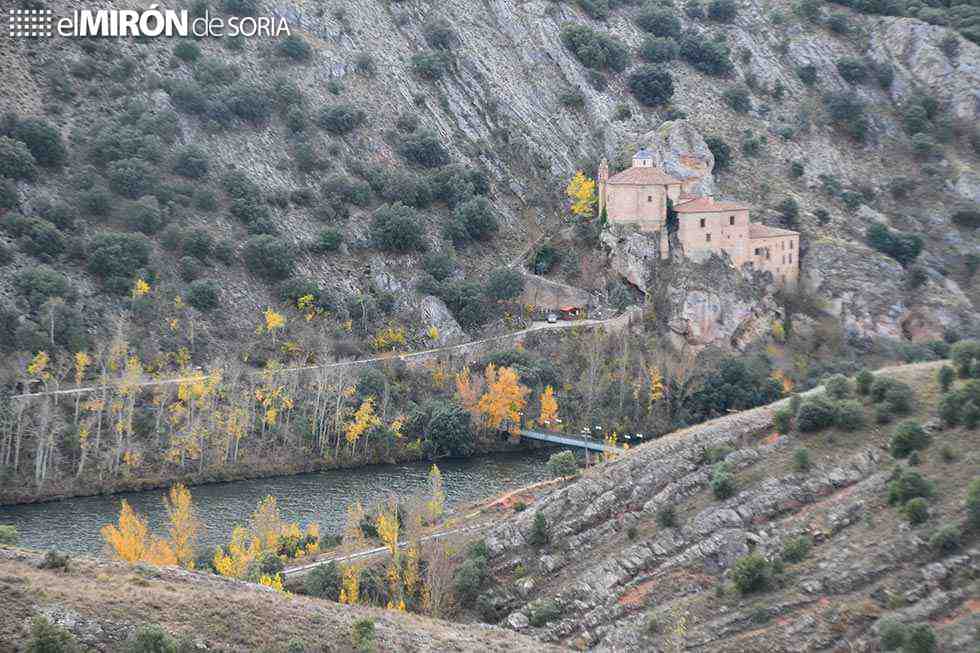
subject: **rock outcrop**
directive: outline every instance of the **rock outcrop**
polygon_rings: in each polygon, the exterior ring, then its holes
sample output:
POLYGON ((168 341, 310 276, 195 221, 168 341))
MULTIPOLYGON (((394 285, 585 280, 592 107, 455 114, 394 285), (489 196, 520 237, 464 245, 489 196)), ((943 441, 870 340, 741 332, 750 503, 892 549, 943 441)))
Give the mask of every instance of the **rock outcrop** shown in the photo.
POLYGON ((713 172, 714 166, 714 157, 697 128, 685 119, 667 121, 656 129, 645 134, 639 140, 639 144, 652 152, 654 156, 653 165, 681 181, 696 178, 700 180, 691 188, 696 195, 712 195, 715 191, 713 172))

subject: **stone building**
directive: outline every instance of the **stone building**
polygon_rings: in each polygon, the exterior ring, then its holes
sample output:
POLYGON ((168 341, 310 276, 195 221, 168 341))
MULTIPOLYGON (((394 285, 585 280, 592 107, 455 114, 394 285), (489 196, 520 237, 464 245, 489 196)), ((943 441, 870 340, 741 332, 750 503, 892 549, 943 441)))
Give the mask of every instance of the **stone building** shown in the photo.
MULTIPOLYGON (((697 257, 725 252, 737 269, 750 262, 757 270, 770 272, 777 285, 795 286, 799 277, 799 233, 750 222, 748 205, 733 202, 716 200, 710 195, 698 196, 692 191, 700 178, 676 179, 662 172, 653 165, 653 155, 643 148, 634 155, 631 168, 610 176, 606 159, 600 163, 597 180, 600 215, 605 209, 609 224, 631 226, 643 232, 661 232, 667 223, 668 200, 677 214, 677 239, 685 256, 697 257)), ((669 238, 660 238, 660 256, 665 259, 669 253, 669 238)))

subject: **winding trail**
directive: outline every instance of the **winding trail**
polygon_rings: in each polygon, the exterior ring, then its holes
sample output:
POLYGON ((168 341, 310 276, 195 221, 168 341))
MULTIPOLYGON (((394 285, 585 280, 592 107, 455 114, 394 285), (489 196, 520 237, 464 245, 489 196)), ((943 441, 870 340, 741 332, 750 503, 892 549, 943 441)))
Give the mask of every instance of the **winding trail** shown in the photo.
MULTIPOLYGON (((407 353, 390 353, 374 357, 319 365, 301 366, 281 369, 272 373, 277 375, 281 374, 345 368, 393 360, 407 361, 442 354, 451 354, 455 352, 464 352, 468 349, 501 340, 518 339, 530 333, 540 331, 557 331, 576 327, 613 329, 627 326, 635 312, 630 309, 615 317, 600 320, 590 319, 552 323, 537 321, 522 330, 463 343, 407 353)), ((115 385, 95 385, 48 391, 23 393, 12 395, 10 399, 21 400, 49 396, 78 395, 112 389, 115 385)), ((142 381, 133 385, 140 388, 180 384, 211 378, 206 374, 200 375, 142 381)), ((251 371, 248 375, 257 376, 270 373, 266 371, 251 371)))

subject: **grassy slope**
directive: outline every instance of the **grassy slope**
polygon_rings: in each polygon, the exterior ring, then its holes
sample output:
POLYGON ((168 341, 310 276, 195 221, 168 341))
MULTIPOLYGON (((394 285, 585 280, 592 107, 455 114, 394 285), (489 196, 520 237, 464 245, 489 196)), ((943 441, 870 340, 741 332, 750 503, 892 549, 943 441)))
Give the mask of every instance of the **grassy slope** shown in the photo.
POLYGON ((262 650, 281 651, 291 638, 305 642, 309 651, 351 651, 350 636, 353 621, 366 618, 375 620, 377 650, 402 651, 483 651, 548 650, 540 644, 505 630, 481 626, 466 626, 405 614, 364 607, 350 607, 307 597, 277 594, 246 583, 174 569, 160 569, 79 558, 72 560, 69 573, 36 569, 40 554, 0 547, 0 592, 5 607, 0 612, 0 650, 16 650, 16 643, 25 637, 25 625, 39 610, 49 615, 72 615, 79 632, 96 633, 91 641, 81 638, 84 644, 99 644, 99 650, 115 650, 135 625, 157 623, 176 637, 186 637, 205 643, 209 649, 248 651, 262 650))

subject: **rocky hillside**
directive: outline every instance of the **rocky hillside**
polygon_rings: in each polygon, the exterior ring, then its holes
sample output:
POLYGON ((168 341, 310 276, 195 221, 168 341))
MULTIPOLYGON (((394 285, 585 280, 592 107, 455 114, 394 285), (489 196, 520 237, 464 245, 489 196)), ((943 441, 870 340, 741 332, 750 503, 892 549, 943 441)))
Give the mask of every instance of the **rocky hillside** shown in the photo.
MULTIPOLYGON (((256 585, 205 574, 77 558, 69 560, 66 567, 51 567, 51 559, 33 552, 0 547, 0 578, 5 604, 0 620, 0 649, 7 651, 38 650, 122 651, 147 626, 161 628, 169 637, 180 642, 180 651, 210 650, 233 651, 481 651, 554 650, 524 636, 495 627, 458 625, 398 612, 339 604, 300 596, 283 595, 256 585), (32 620, 40 617, 68 633, 77 648, 53 646, 29 649, 32 620)), ((145 646, 136 650, 177 650, 145 646)))
POLYGON ((840 399, 830 403, 822 391, 808 393, 794 419, 786 402, 722 418, 644 445, 615 461, 599 466, 496 527, 486 538, 493 581, 475 604, 484 619, 497 620, 518 631, 577 648, 614 651, 679 650, 876 650, 887 641, 907 641, 908 651, 975 651, 978 623, 976 525, 971 532, 964 504, 972 480, 973 522, 977 521, 977 430, 948 425, 961 394, 943 404, 934 363, 881 371, 867 398, 856 385, 834 378, 827 388, 840 399), (936 419, 937 401, 944 419, 936 419))
MULTIPOLYGON (((752 203, 755 218, 802 229, 804 284, 852 336, 929 339, 976 323, 976 170, 980 48, 953 30, 906 17, 868 15, 820 2, 663 3, 646 6, 598 2, 366 2, 328 9, 315 2, 215 2, 194 2, 194 11, 271 13, 290 21, 293 39, 5 40, 0 48, 0 110, 18 114, 5 120, 6 148, 5 214, 2 289, 7 350, 78 350, 121 334, 150 358, 185 348, 199 364, 249 345, 259 363, 267 357, 254 335, 263 310, 313 295, 322 318, 315 329, 289 326, 292 358, 365 352, 385 325, 404 329, 408 345, 418 347, 505 325, 503 312, 483 307, 481 284, 489 271, 549 244, 565 256, 542 269, 550 277, 604 295, 626 266, 586 228, 564 230, 563 187, 577 167, 591 174, 602 155, 621 167, 637 145, 656 146, 665 167, 687 166, 707 174, 705 189, 752 203), (670 75, 672 91, 651 107, 640 103, 630 81, 648 60, 670 75), (924 238, 924 250, 916 258, 890 240, 882 253, 866 246, 866 228, 874 222, 924 238), (138 276, 152 288, 138 303, 128 299, 138 276), (140 233, 140 238, 109 238, 104 232, 140 233), (413 206, 377 212, 393 201, 413 206)), ((44 5, 63 15, 77 3, 53 0, 44 5)), ((971 35, 966 13, 951 23, 971 35)))

